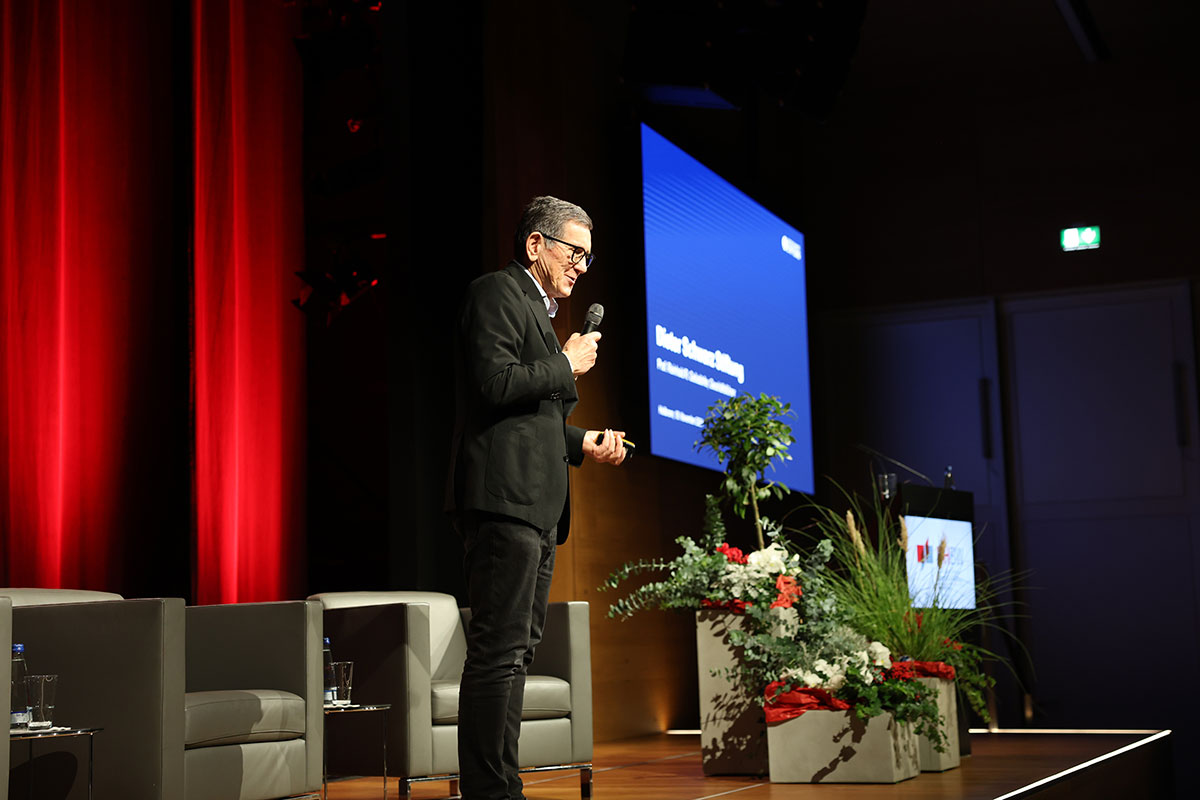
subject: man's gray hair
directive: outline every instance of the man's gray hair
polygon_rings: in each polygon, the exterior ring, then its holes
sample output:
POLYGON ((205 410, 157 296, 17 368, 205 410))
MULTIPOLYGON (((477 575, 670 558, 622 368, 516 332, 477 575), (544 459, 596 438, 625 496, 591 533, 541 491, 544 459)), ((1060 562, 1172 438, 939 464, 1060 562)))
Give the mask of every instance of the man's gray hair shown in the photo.
POLYGON ((524 210, 514 236, 514 257, 523 264, 526 258, 526 241, 532 232, 537 231, 548 236, 561 237, 566 222, 576 222, 589 230, 593 228, 592 220, 584 210, 575 204, 550 196, 540 196, 534 198, 524 210))

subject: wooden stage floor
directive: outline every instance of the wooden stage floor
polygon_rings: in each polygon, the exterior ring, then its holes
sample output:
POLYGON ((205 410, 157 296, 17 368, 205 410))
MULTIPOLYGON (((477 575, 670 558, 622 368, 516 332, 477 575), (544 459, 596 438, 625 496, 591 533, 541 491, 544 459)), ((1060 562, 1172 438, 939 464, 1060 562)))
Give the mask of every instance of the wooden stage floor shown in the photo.
MULTIPOLYGON (((801 800, 826 797, 841 800, 939 799, 996 800, 1080 798, 1133 800, 1171 797, 1170 734, 1159 732, 1069 733, 1006 733, 972 733, 972 756, 963 758, 962 767, 942 773, 925 773, 896 785, 827 784, 772 784, 765 779, 742 776, 704 777, 701 768, 699 735, 661 735, 595 745, 594 797, 599 800, 801 800)), ((525 793, 530 800, 579 800, 580 792, 578 771, 526 775, 525 793)), ((340 780, 330 784, 328 800, 363 800, 382 797, 382 782, 378 776, 340 780)), ((447 798, 448 781, 414 784, 413 800, 447 798)), ((401 797, 395 780, 389 779, 388 798, 401 797)))

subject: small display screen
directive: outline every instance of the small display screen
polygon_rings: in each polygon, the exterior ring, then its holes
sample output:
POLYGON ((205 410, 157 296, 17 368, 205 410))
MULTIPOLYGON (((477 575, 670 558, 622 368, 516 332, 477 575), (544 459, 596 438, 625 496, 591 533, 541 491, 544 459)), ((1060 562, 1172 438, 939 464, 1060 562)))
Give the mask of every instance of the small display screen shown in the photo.
POLYGON ((914 608, 934 607, 962 609, 974 609, 976 605, 972 525, 969 521, 910 515, 905 515, 908 532, 907 571, 910 594, 914 608))

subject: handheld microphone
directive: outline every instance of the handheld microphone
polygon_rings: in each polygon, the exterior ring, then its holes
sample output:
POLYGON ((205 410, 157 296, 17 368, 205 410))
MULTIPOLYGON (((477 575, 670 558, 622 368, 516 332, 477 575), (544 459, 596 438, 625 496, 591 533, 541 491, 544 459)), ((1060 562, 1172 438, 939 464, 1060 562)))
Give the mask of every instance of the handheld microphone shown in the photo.
POLYGON ((585 321, 581 332, 584 336, 598 329, 603 318, 604 313, 604 309, 602 305, 598 303, 593 303, 589 308, 585 316, 585 321))

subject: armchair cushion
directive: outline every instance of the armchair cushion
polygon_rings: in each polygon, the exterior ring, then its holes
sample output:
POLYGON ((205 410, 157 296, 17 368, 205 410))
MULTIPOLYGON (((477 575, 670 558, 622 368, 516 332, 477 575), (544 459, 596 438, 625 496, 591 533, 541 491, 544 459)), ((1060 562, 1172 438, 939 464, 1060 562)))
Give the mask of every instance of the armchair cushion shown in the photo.
POLYGON ((304 737, 306 706, 303 698, 290 692, 275 690, 227 690, 190 692, 185 695, 185 748, 257 742, 283 741, 304 737))
POLYGON ((118 601, 124 599, 122 595, 103 591, 68 589, 15 588, 0 588, 0 595, 11 597, 13 607, 18 607, 55 604, 112 601, 118 601))
MULTIPOLYGON (((548 676, 528 675, 526 680, 522 720, 533 720, 556 719, 566 717, 571 713, 571 687, 565 680, 548 676)), ((432 710, 433 724, 457 724, 459 704, 459 681, 432 681, 432 710)))

